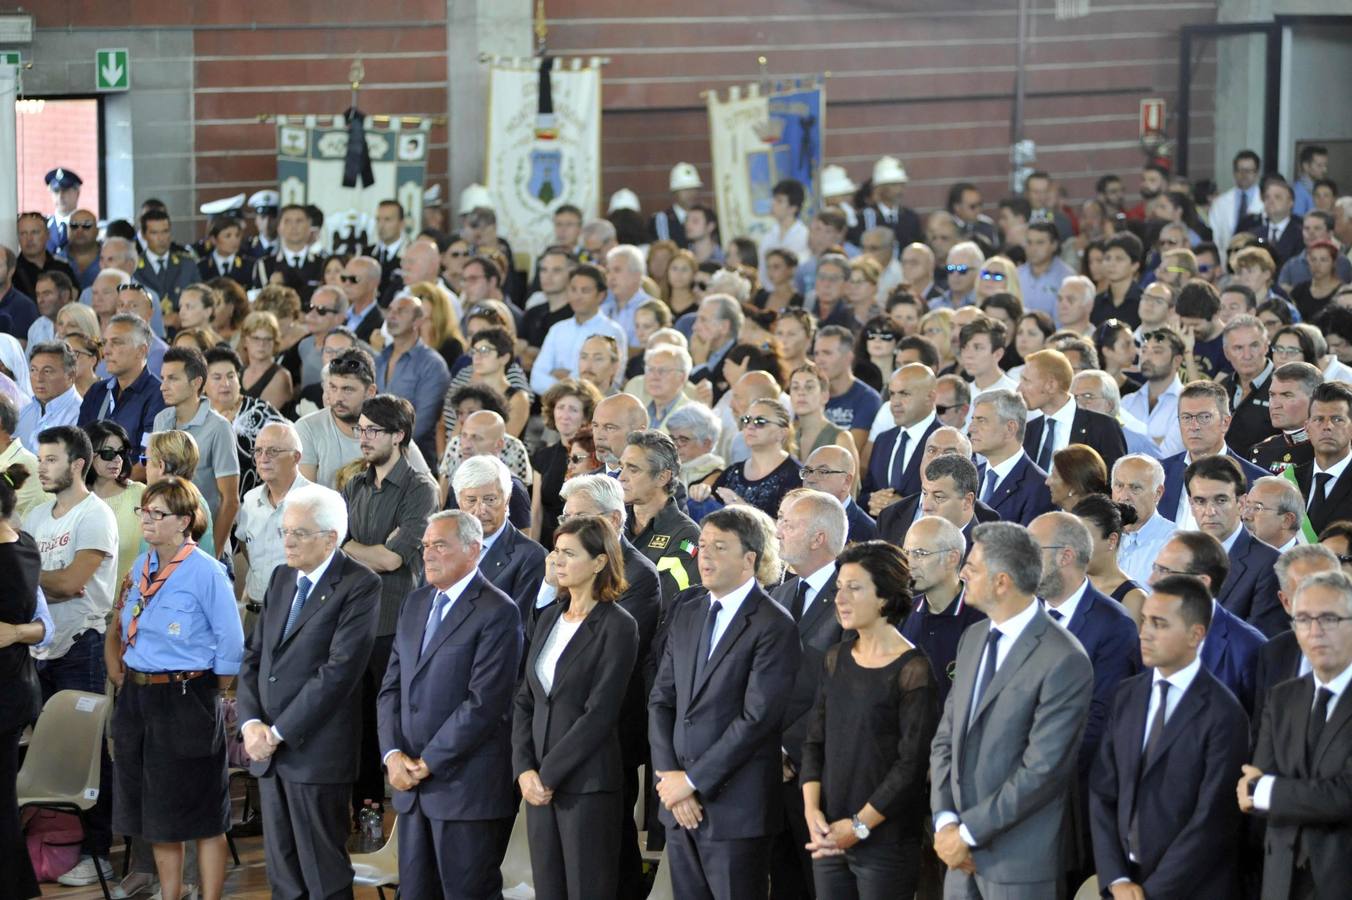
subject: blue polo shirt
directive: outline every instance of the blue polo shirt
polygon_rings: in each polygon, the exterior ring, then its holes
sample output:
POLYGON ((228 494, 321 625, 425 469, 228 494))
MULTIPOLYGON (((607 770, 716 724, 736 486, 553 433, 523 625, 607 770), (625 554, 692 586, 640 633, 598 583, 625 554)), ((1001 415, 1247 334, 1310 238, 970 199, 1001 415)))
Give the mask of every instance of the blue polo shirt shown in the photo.
POLYGON ((914 645, 923 649, 930 659, 938 682, 940 705, 944 704, 953 682, 958 646, 962 633, 972 624, 985 618, 984 614, 967 604, 961 592, 942 614, 931 613, 924 594, 918 596, 901 628, 901 635, 914 645))
POLYGON ((144 450, 146 436, 153 431, 154 418, 165 406, 160 390, 160 380, 144 367, 136 380, 124 390, 118 391, 118 380, 113 376, 95 383, 82 400, 78 423, 81 428, 95 421, 109 419, 122 426, 139 453, 144 450))

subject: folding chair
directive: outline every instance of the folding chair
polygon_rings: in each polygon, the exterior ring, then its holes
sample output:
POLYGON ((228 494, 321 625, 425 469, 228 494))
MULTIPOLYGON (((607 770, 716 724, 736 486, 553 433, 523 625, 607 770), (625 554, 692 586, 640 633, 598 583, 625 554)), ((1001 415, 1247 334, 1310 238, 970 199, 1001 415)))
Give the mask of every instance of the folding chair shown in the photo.
POLYGON ((1080 887, 1075 894, 1073 900, 1097 900, 1100 895, 1097 878, 1096 876, 1090 876, 1080 887))
POLYGON ((355 885, 376 887, 381 900, 385 900, 384 887, 393 885, 396 889, 394 894, 395 900, 399 899, 398 836, 398 821, 396 816, 389 838, 379 850, 364 854, 352 854, 351 859, 355 885))
MULTIPOLYGON (((20 809, 32 806, 73 812, 79 817, 83 827, 88 831, 87 815, 97 802, 100 789, 100 761, 106 723, 111 707, 111 698, 101 694, 66 690, 55 693, 46 703, 40 715, 17 780, 18 801, 20 809)), ((109 886, 100 865, 95 866, 105 900, 111 900, 109 886)))

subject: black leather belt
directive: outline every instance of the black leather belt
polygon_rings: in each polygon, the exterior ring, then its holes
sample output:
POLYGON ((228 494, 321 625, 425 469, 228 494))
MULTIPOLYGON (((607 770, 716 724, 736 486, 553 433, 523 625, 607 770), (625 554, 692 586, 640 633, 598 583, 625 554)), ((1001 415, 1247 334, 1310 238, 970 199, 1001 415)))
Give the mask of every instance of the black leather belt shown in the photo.
POLYGON ((263 606, 261 603, 250 601, 246 601, 245 606, 246 611, 256 614, 260 614, 263 610, 263 606))

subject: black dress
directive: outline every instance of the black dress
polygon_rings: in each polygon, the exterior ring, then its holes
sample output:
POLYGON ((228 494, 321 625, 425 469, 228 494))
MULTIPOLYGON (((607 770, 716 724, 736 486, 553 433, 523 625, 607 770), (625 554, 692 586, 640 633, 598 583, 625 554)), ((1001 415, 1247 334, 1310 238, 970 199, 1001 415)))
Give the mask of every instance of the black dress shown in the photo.
POLYGON ((540 448, 531 458, 532 469, 539 474, 541 481, 542 513, 542 525, 539 543, 548 549, 552 549, 552 538, 564 505, 560 492, 565 479, 568 464, 569 450, 559 441, 540 448))
POLYGON ((748 503, 764 512, 772 518, 776 518, 781 500, 789 491, 802 485, 800 471, 801 465, 793 456, 788 456, 777 468, 763 478, 753 481, 745 476, 745 467, 749 460, 733 464, 723 471, 714 484, 714 497, 718 498, 717 489, 724 487, 730 488, 748 503))
POLYGON ((1296 285, 1291 289, 1290 297, 1300 314, 1302 322, 1310 322, 1327 306, 1333 295, 1341 285, 1335 287, 1333 291, 1321 297, 1317 297, 1312 293, 1312 281, 1307 281, 1296 285))
MULTIPOLYGON (((0 858, 3 862, 4 877, 0 879, 0 900, 26 900, 41 894, 32 868, 20 822, 16 789, 20 735, 25 726, 37 718, 41 705, 37 674, 27 645, 17 643, 0 650, 0 858)), ((7 580, 6 591, 0 591, 0 622, 12 625, 27 625, 34 618, 41 559, 33 537, 21 532, 17 541, 0 545, 0 568, 7 580)))
POLYGON ((1111 598, 1120 604, 1124 604, 1124 598, 1133 590, 1145 590, 1137 583, 1131 579, 1127 579, 1111 593, 1111 598))
POLYGON ((263 393, 279 372, 283 370, 283 366, 275 362, 252 384, 243 388, 242 392, 245 396, 257 398, 261 399, 263 393))

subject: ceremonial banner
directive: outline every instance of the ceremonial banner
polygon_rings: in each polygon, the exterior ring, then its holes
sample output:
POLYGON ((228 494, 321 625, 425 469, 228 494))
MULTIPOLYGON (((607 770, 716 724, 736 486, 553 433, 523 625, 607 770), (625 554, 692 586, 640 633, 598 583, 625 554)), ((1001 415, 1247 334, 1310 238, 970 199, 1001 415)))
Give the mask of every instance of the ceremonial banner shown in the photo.
POLYGON ((279 190, 282 204, 316 204, 325 214, 324 244, 331 249, 335 241, 347 247, 354 236, 361 244, 374 240, 374 215, 380 201, 394 197, 402 204, 409 223, 421 222, 423 190, 428 153, 430 120, 422 119, 415 125, 405 125, 398 117, 366 116, 365 137, 375 181, 367 188, 342 186, 347 154, 349 126, 341 116, 279 117, 277 126, 279 190))
POLYGON ((722 233, 748 235, 757 241, 774 227, 771 213, 772 187, 780 180, 792 178, 804 183, 806 198, 803 211, 804 221, 814 215, 819 201, 820 170, 822 165, 826 93, 822 84, 800 82, 773 85, 773 93, 765 96, 759 85, 731 88, 725 101, 713 91, 706 93, 718 214, 722 233))
POLYGON ((585 219, 597 216, 600 206, 600 133, 601 83, 600 60, 538 58, 518 59, 491 59, 485 184, 495 202, 499 234, 511 234, 515 250, 528 252, 532 259, 553 242, 553 212, 559 205, 571 204, 581 209, 585 219))

